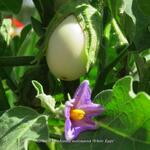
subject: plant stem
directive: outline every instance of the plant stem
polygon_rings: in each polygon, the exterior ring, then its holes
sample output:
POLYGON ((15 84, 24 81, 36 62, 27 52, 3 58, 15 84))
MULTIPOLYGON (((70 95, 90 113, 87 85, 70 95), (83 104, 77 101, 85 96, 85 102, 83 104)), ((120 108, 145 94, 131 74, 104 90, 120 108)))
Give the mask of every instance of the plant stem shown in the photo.
POLYGON ((126 46, 121 52, 117 58, 103 70, 99 73, 96 83, 96 84, 92 92, 92 97, 93 97, 99 92, 103 90, 104 90, 105 85, 105 81, 107 76, 113 68, 115 66, 116 66, 119 61, 124 57, 125 57, 128 51, 128 47, 126 46))
MULTIPOLYGON (((122 32, 118 24, 117 25, 117 20, 116 22, 115 18, 112 17, 111 22, 113 29, 114 27, 115 32, 117 35, 119 39, 119 47, 116 47, 116 51, 119 50, 120 54, 118 56, 114 61, 107 66, 101 67, 101 71, 99 75, 98 76, 95 87, 94 88, 92 94, 92 96, 94 96, 99 92, 105 89, 105 81, 107 76, 116 64, 125 56, 126 56, 127 52, 128 52, 129 44, 126 38, 122 32), (122 51, 120 52, 120 48, 122 51)), ((104 52, 107 49, 103 49, 104 52)), ((105 43, 104 43, 105 45, 107 44, 105 43)), ((106 36, 106 33, 105 34, 106 36)))
POLYGON ((60 135, 54 134, 50 134, 49 137, 53 139, 60 140, 61 139, 60 135))
POLYGON ((15 94, 18 88, 18 85, 17 84, 13 79, 7 72, 5 68, 1 68, 1 69, 4 74, 6 78, 7 83, 8 85, 15 94))
MULTIPOLYGON (((35 58, 34 56, 2 56, 4 57, 0 57, 0 67, 8 67, 19 66, 34 65, 36 64, 34 63, 32 63, 35 58)), ((46 63, 42 61, 43 62, 39 62, 42 64, 46 63)))
POLYGON ((112 26, 113 26, 115 31, 118 36, 120 43, 120 45, 128 45, 128 42, 126 38, 122 32, 115 19, 113 17, 112 20, 112 26))

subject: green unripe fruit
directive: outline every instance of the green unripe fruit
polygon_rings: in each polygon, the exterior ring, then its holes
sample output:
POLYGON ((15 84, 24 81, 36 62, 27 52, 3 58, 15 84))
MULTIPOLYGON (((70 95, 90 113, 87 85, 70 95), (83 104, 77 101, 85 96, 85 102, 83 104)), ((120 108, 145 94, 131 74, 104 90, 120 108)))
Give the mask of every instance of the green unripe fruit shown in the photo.
POLYGON ((60 8, 50 23, 47 30, 46 39, 46 58, 48 66, 53 74, 57 77, 63 80, 73 80, 77 79, 82 75, 88 72, 89 68, 95 61, 96 51, 98 50, 99 46, 100 38, 101 20, 101 16, 97 10, 90 5, 86 3, 80 2, 70 2, 60 8))

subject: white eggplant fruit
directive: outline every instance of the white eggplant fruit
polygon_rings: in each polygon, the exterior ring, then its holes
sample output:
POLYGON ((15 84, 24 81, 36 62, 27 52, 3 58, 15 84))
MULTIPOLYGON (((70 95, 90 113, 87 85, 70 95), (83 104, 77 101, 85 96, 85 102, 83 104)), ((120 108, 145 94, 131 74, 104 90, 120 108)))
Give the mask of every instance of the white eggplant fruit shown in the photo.
POLYGON ((46 57, 47 63, 50 70, 56 77, 61 79, 62 80, 67 80, 69 81, 78 79, 82 75, 88 72, 89 69, 91 65, 95 62, 97 50, 99 49, 100 39, 101 20, 101 16, 99 12, 89 4, 82 1, 82 2, 77 1, 77 2, 71 1, 73 2, 68 3, 60 8, 56 13, 56 14, 50 23, 47 30, 45 43, 46 57))

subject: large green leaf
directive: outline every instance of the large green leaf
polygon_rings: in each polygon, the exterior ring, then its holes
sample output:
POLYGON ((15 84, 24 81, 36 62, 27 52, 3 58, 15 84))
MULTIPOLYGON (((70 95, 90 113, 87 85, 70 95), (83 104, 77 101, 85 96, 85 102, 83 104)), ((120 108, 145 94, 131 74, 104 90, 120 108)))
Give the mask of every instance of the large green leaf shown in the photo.
POLYGON ((29 140, 30 141, 34 141, 43 142, 48 140, 48 132, 47 121, 47 117, 43 115, 39 115, 38 113, 31 109, 26 107, 20 107, 22 106, 18 107, 14 107, 14 108, 9 110, 3 114, 0 118, 0 129, 1 133, 0 138, 0 149, 3 150, 11 150, 9 149, 16 150, 27 150, 29 140))
POLYGON ((104 114, 106 115, 107 121, 105 119, 104 123, 106 124, 110 127, 128 136, 144 142, 149 142, 150 144, 150 108, 150 96, 143 92, 141 92, 137 94, 134 93, 132 87, 133 79, 129 76, 127 76, 117 82, 116 83, 113 87, 111 94, 110 91, 105 91, 96 96, 96 102, 101 103, 102 103, 105 108, 105 112, 104 114), (141 136, 136 137, 138 136, 134 132, 138 132, 142 129, 146 132, 141 136), (104 94, 107 95, 109 94, 109 96, 105 96, 105 100, 103 97, 104 94), (110 94, 111 96, 111 98, 110 99, 110 94))
POLYGON ((145 1, 137 0, 123 0, 124 2, 125 9, 124 10, 125 14, 126 14, 130 17, 124 16, 122 20, 124 27, 125 32, 127 33, 130 38, 131 41, 133 41, 137 49, 138 50, 142 50, 146 49, 150 47, 149 38, 150 40, 150 35, 148 31, 148 27, 150 23, 150 15, 148 16, 144 16, 146 15, 142 13, 141 9, 147 13, 147 11, 149 8, 149 3, 145 1), (132 18, 132 22, 131 20, 132 18), (129 27, 130 25, 130 29, 129 27))
MULTIPOLYGON (((134 39, 134 42, 136 46, 137 50, 144 50, 150 48, 150 41, 149 43, 150 36, 148 28, 150 23, 150 14, 149 16, 145 16, 142 12, 141 14, 141 11, 138 5, 140 5, 139 2, 137 2, 134 0, 132 5, 133 12, 136 18, 136 31, 134 39)), ((146 4, 149 6, 149 3, 146 4)), ((144 4, 144 1, 143 2, 144 4)))
POLYGON ((12 14, 12 12, 16 14, 20 11, 22 4, 22 0, 0 0, 0 11, 4 11, 11 12, 12 14))
POLYGON ((143 149, 145 150, 149 150, 150 146, 150 96, 143 92, 136 94, 133 92, 132 85, 133 81, 132 77, 128 76, 117 81, 112 90, 107 90, 102 92, 95 97, 95 102, 100 103, 105 109, 104 113, 99 117, 97 119, 97 124, 101 127, 96 131, 83 133, 78 137, 79 142, 74 142, 70 144, 63 143, 65 150, 70 149, 76 149, 80 150, 81 149, 92 150, 98 149, 109 150, 139 150, 143 149), (83 146, 80 145, 84 142, 83 146))
POLYGON ((143 14, 150 17, 150 1, 148 0, 137 0, 138 4, 139 7, 143 14))
POLYGON ((143 51, 141 54, 138 54, 135 56, 136 60, 136 64, 139 76, 139 81, 140 79, 139 83, 138 88, 139 91, 146 91, 149 95, 150 93, 150 72, 149 74, 150 68, 150 49, 148 50, 143 51))
POLYGON ((63 150, 100 150, 149 150, 150 145, 142 143, 138 141, 134 141, 134 139, 126 137, 126 135, 117 132, 108 128, 107 126, 105 129, 103 125, 103 128, 99 129, 96 131, 90 131, 82 133, 77 140, 72 141, 72 143, 67 143, 63 140, 62 139, 63 150))
POLYGON ((146 49, 150 47, 149 38, 150 40, 150 35, 148 29, 150 22, 150 13, 149 4, 150 2, 147 0, 107 0, 108 1, 108 5, 111 11, 111 15, 117 20, 121 28, 122 28, 122 32, 125 33, 126 36, 130 42, 134 42, 135 45, 137 50, 142 50, 146 49))

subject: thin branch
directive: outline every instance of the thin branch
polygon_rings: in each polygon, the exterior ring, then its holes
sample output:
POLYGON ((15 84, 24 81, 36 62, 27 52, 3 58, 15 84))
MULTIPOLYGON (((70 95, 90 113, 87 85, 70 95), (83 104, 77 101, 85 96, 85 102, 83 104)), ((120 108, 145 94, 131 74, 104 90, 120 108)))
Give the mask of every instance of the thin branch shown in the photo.
MULTIPOLYGON (((4 57, 0 57, 0 67, 6 67, 21 66, 29 66, 27 65, 31 66, 29 65, 34 65, 36 64, 32 62, 36 59, 35 58, 34 56, 2 56, 4 57)), ((40 64, 44 64, 47 62, 43 61, 41 62, 40 63, 40 64)))
POLYGON ((53 139, 60 140, 61 138, 61 136, 57 134, 50 134, 49 137, 53 139))

